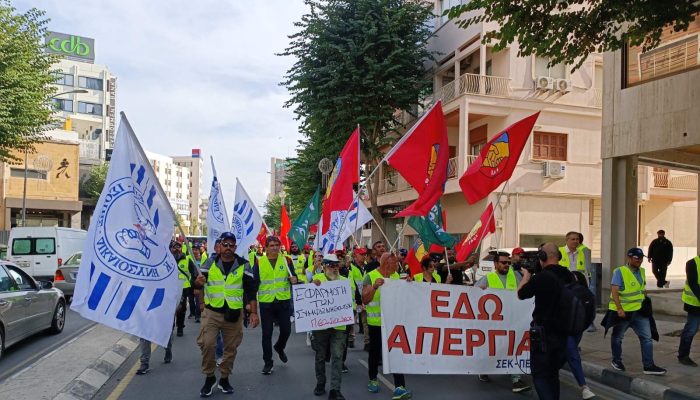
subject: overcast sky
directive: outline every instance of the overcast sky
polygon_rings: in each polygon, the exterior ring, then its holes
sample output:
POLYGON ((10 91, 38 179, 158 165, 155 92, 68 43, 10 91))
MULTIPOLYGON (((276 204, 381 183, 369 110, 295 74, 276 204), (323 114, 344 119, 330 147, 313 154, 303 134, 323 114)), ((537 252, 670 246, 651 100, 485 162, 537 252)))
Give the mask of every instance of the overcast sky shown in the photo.
POLYGON ((270 188, 270 157, 293 156, 300 135, 291 110, 282 107, 289 94, 279 83, 294 60, 274 55, 288 47, 288 35, 296 31, 293 25, 306 10, 302 0, 243 1, 239 0, 160 0, 156 1, 130 0, 56 0, 38 1, 14 0, 13 4, 21 11, 34 7, 45 10, 50 21, 48 30, 95 38, 96 63, 107 66, 117 78, 117 110, 125 112, 144 148, 153 152, 169 155, 189 155, 192 148, 201 148, 205 159, 207 176, 203 185, 206 197, 211 183, 209 155, 214 157, 228 207, 232 207, 236 176, 240 179, 255 203, 261 207, 270 188))

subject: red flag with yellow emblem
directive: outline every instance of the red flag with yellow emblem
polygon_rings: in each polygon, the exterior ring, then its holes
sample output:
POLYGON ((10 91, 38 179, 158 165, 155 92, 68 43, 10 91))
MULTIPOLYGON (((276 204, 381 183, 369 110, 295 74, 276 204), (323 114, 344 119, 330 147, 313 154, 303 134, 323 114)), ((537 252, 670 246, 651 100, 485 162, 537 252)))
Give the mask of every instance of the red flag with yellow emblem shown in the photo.
POLYGON ((459 245, 459 249, 456 258, 457 262, 462 262, 477 248, 483 237, 490 233, 495 233, 495 226, 494 211, 492 203, 489 203, 487 207, 472 229, 462 240, 459 245))
POLYGON ((484 198, 501 184, 511 177, 520 156, 539 114, 539 112, 513 124, 497 135, 484 146, 476 160, 471 164, 459 181, 463 193, 468 203, 473 204, 484 198))

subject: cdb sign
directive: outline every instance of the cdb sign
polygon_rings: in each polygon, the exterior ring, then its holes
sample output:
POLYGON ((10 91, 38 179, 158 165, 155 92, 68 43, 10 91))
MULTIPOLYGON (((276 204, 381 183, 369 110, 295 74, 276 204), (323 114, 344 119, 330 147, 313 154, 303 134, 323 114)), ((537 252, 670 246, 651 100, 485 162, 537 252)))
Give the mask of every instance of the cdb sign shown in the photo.
POLYGON ((72 58, 84 60, 94 61, 94 39, 55 32, 48 32, 45 41, 47 51, 51 53, 63 55, 68 58, 72 58))

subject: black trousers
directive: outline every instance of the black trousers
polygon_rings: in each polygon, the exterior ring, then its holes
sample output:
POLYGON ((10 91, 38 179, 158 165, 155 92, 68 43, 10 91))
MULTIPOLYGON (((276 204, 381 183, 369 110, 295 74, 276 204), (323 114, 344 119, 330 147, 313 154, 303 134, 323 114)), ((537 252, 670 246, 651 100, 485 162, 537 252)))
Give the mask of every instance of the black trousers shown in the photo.
POLYGON ((186 314, 187 302, 188 294, 192 292, 192 288, 183 288, 182 293, 180 300, 176 309, 176 327, 179 329, 183 329, 185 326, 185 322, 184 324, 186 314))
POLYGON ((284 301, 277 301, 270 303, 259 303, 260 311, 260 316, 262 331, 262 337, 263 359, 266 364, 272 363, 272 339, 274 323, 276 321, 279 327, 279 336, 274 346, 275 348, 284 350, 291 333, 291 324, 290 320, 291 312, 291 299, 284 301))
POLYGON ((558 400, 560 397, 560 390, 559 371, 566 361, 566 348, 567 338, 566 336, 554 333, 550 331, 545 331, 543 343, 534 340, 531 345, 530 360, 531 371, 534 385, 540 400, 558 400))
MULTIPOLYGON (((369 375, 369 380, 377 380, 379 361, 382 355, 382 350, 381 327, 368 325, 370 343, 368 363, 369 375)), ((405 378, 403 374, 393 374, 394 384, 396 387, 405 386, 405 378)))
POLYGON ((199 301, 197 297, 197 296, 194 295, 194 290, 190 289, 190 290, 187 297, 188 298, 189 308, 190 308, 189 315, 193 316, 197 319, 201 318, 200 317, 199 301))
POLYGON ((662 288, 666 282, 666 278, 668 266, 668 262, 652 262, 652 271, 654 275, 657 280, 657 287, 662 288))

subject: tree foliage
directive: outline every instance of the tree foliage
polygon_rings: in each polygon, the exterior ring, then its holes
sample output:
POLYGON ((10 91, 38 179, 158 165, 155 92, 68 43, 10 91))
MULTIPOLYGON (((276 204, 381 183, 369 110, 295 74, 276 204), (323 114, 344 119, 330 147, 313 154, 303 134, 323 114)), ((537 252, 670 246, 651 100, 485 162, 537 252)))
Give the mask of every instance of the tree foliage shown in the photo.
POLYGON ((102 163, 92 167, 84 181, 82 183, 80 189, 83 195, 95 201, 97 201, 104 187, 109 167, 109 163, 102 163))
POLYGON ((516 40, 519 44, 519 56, 535 54, 550 59, 550 65, 562 63, 580 67, 590 53, 612 51, 622 48, 628 43, 633 46, 642 45, 645 51, 658 45, 663 29, 678 31, 686 30, 700 10, 700 3, 695 0, 654 1, 640 0, 615 1, 611 0, 518 0, 472 0, 466 4, 451 8, 448 13, 449 18, 461 18, 456 23, 463 28, 479 22, 496 22, 499 30, 488 31, 483 38, 483 43, 494 43, 494 50, 503 49, 516 40))
POLYGON ((33 149, 32 144, 41 139, 41 132, 51 121, 52 112, 51 97, 55 91, 55 78, 52 74, 52 66, 58 59, 44 51, 43 44, 48 20, 43 18, 44 12, 33 8, 22 14, 18 14, 8 1, 0 1, 0 161, 19 161, 13 150, 26 148, 33 149))
MULTIPOLYGON (((396 110, 411 110, 430 92, 432 82, 425 69, 426 63, 433 59, 427 48, 427 41, 433 34, 428 22, 433 16, 431 3, 413 0, 332 0, 326 1, 304 0, 311 10, 295 24, 301 31, 290 36, 291 43, 282 55, 295 57, 296 62, 288 72, 283 83, 292 95, 286 106, 294 108, 304 139, 300 142, 298 157, 292 160, 286 182, 287 190, 293 204, 303 209, 322 178, 317 164, 324 156, 334 161, 357 124, 361 127, 362 161, 370 171, 381 158, 380 148, 391 143, 404 128, 396 117, 396 110)), ((374 218, 380 220, 375 194, 371 199, 374 218)), ((377 193, 378 179, 373 179, 369 194, 377 193)))
POLYGON ((280 196, 272 196, 266 200, 263 206, 266 210, 263 216, 263 220, 264 220, 269 229, 273 229, 279 232, 280 225, 281 209, 281 200, 280 196))

